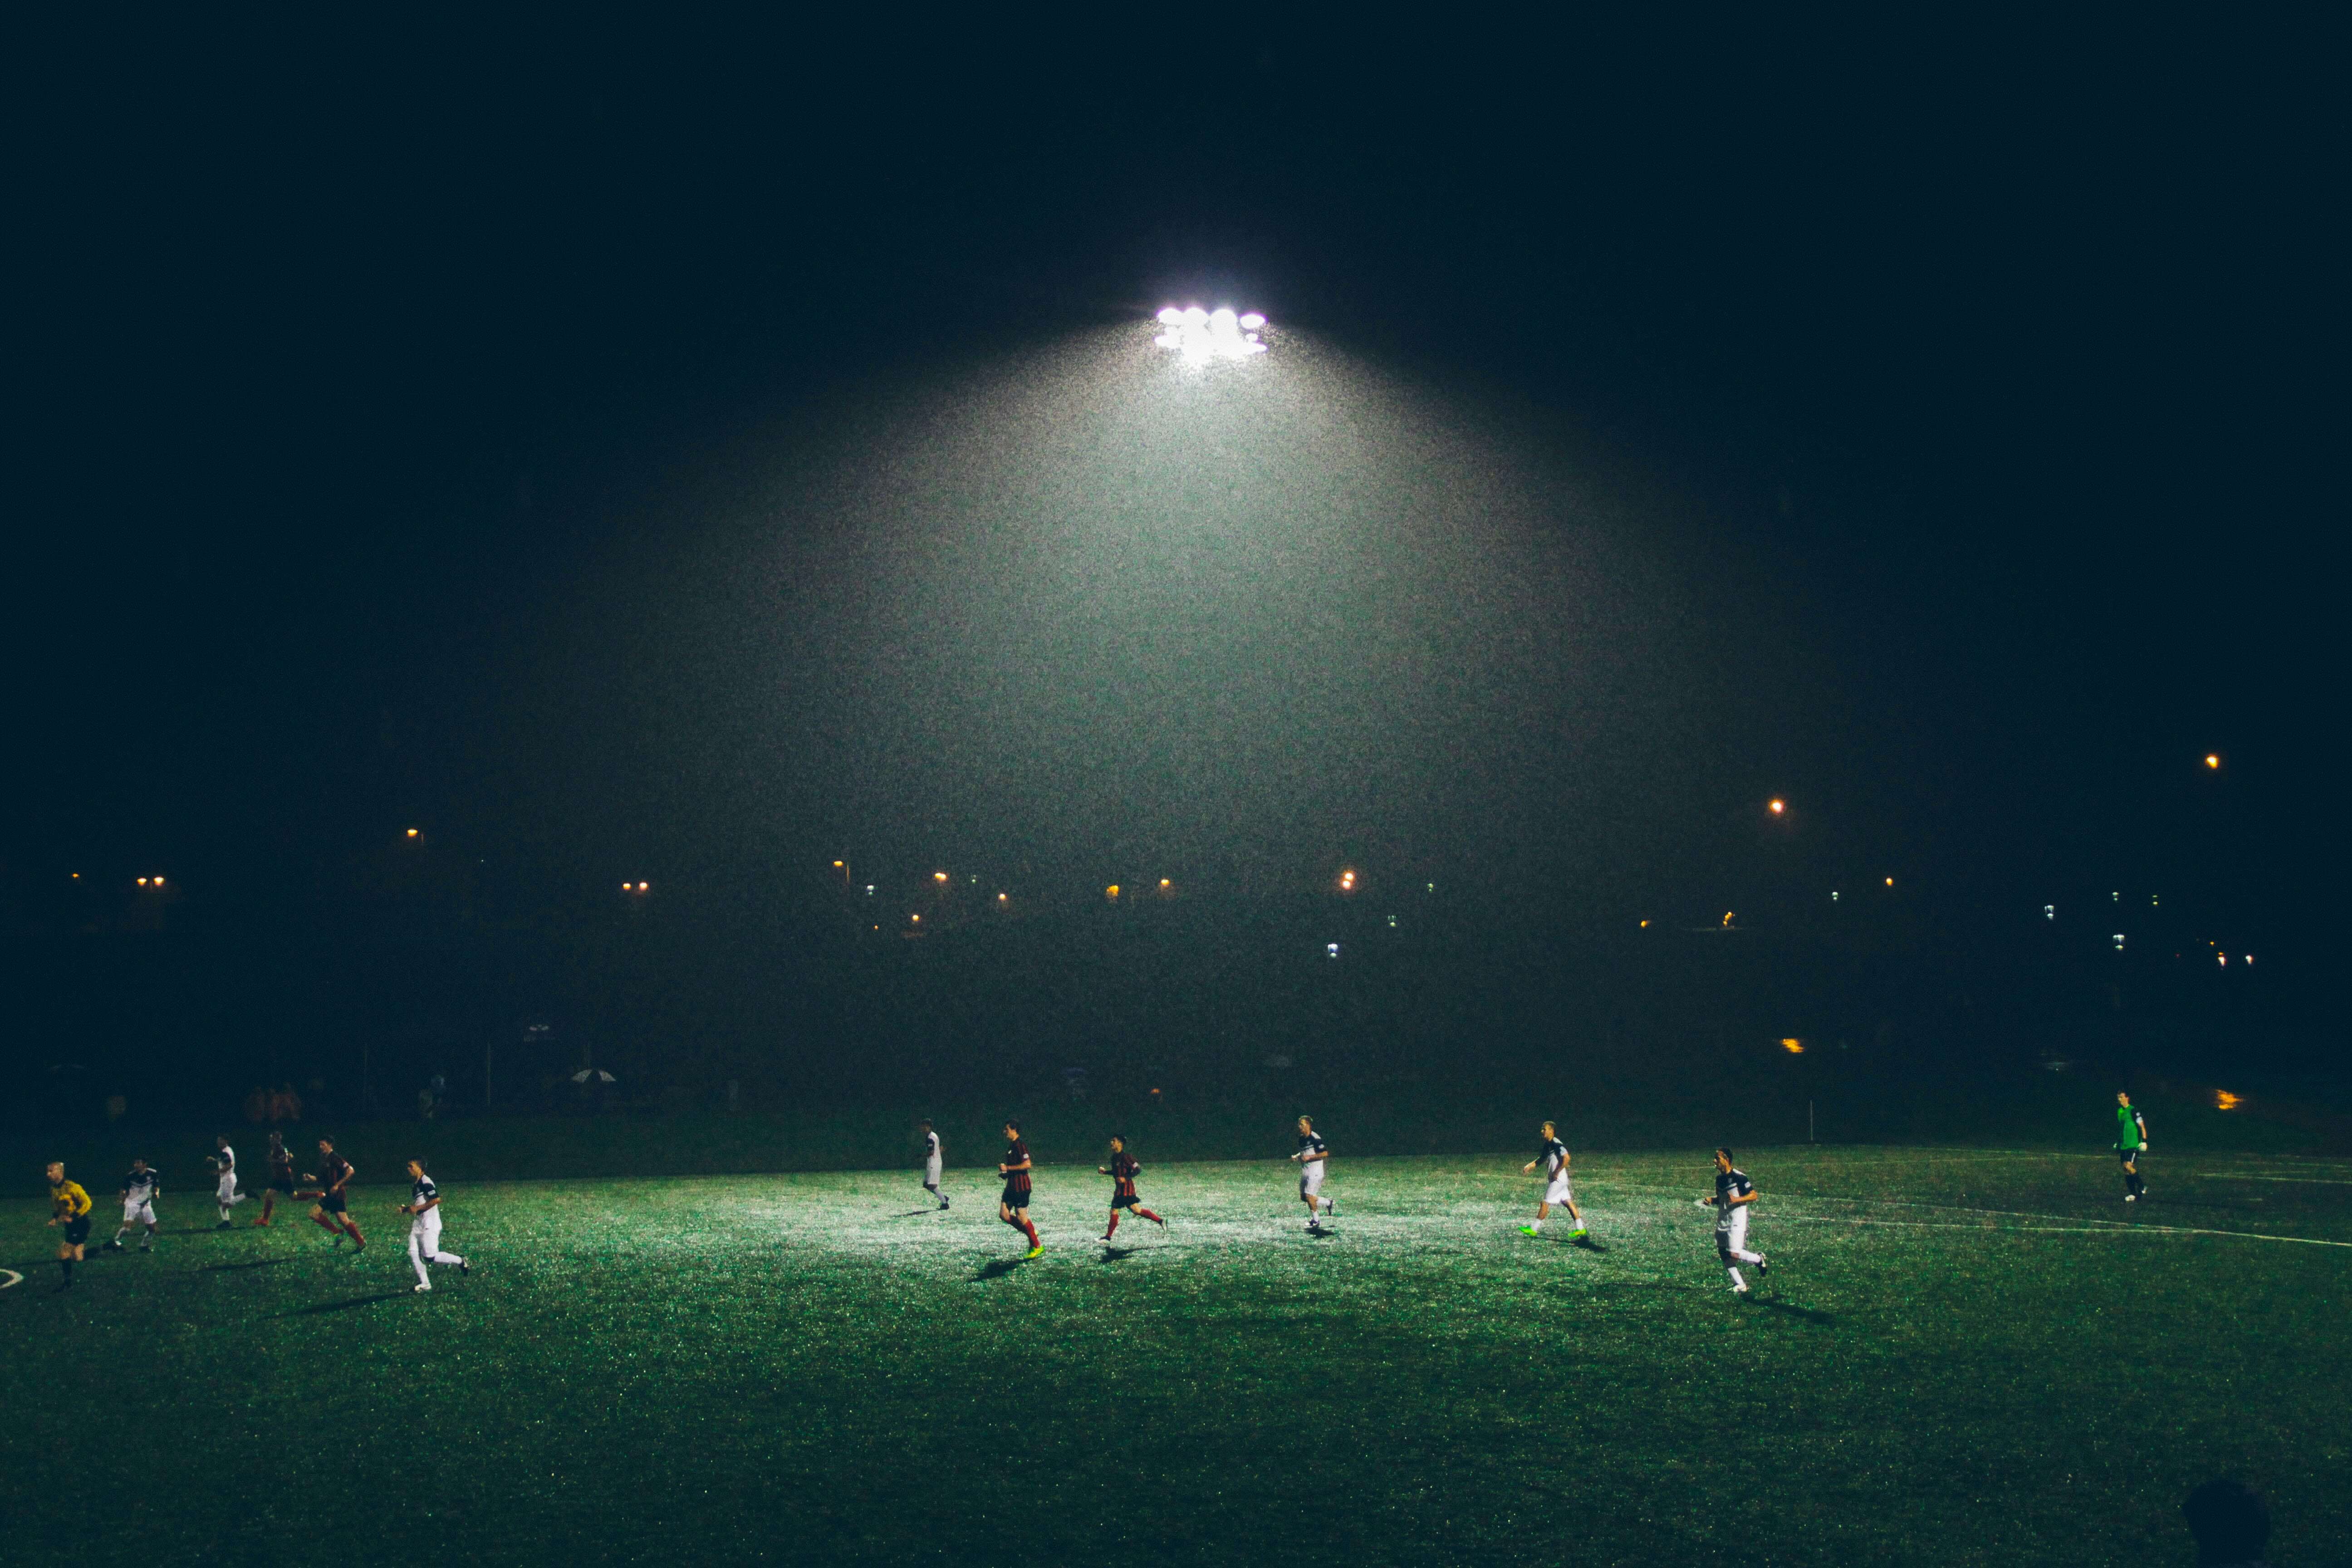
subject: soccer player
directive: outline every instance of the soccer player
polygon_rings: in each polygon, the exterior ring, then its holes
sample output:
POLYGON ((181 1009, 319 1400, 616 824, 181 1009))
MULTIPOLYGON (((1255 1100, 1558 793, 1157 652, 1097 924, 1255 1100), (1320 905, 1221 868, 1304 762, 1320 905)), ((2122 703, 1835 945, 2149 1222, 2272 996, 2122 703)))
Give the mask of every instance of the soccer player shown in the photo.
POLYGON ((142 1224, 146 1232, 139 1246, 142 1251, 150 1250, 159 1227, 152 1202, 160 1194, 159 1173, 148 1166, 143 1158, 135 1158, 123 1182, 121 1196, 123 1206, 122 1221, 116 1237, 106 1244, 105 1250, 123 1251, 122 1237, 142 1224))
POLYGON ((274 1130, 268 1133, 268 1146, 266 1153, 268 1179, 263 1196, 264 1209, 254 1225, 266 1227, 270 1225, 276 1198, 282 1194, 291 1199, 295 1192, 295 1179, 292 1156, 284 1145, 282 1133, 274 1130))
POLYGON ((367 1242, 354 1221, 349 1216, 345 1189, 355 1173, 354 1168, 336 1152, 332 1139, 321 1137, 318 1142, 323 1174, 306 1173, 305 1180, 321 1182, 310 1218, 334 1235, 333 1246, 339 1248, 345 1234, 353 1240, 355 1252, 363 1249, 367 1242))
POLYGON ((1017 1121, 1008 1121, 1003 1127, 1008 1147, 997 1169, 1004 1183, 1000 1203, 1000 1220, 1024 1233, 1030 1244, 1025 1258, 1032 1258, 1041 1256, 1044 1249, 1040 1237, 1027 1213, 1032 1193, 1032 1163, 1017 1121))
POLYGON ((1316 1131, 1310 1117, 1300 1115, 1297 1123, 1299 1143, 1298 1151, 1288 1158, 1300 1164, 1299 1193, 1308 1210, 1306 1229, 1311 1233, 1321 1233, 1320 1216, 1326 1213, 1336 1218, 1336 1200, 1319 1196, 1328 1154, 1328 1146, 1316 1131))
POLYGON ((1727 1273, 1734 1293, 1745 1295, 1749 1289, 1738 1267, 1740 1263, 1753 1264, 1760 1279, 1769 1273, 1767 1262, 1762 1254, 1745 1249, 1749 1210, 1758 1196, 1752 1181, 1734 1164, 1732 1150, 1719 1147, 1715 1152, 1716 1195, 1697 1199, 1698 1205, 1717 1210, 1716 1238, 1718 1255, 1727 1273))
POLYGON ((74 1263, 84 1260, 84 1247, 90 1227, 91 1199, 81 1186, 67 1179, 62 1163, 51 1162, 46 1168, 53 1206, 53 1218, 47 1224, 53 1227, 62 1224, 65 1232, 57 1255, 63 1276, 58 1290, 71 1287, 74 1263))
POLYGON ((942 1143, 930 1121, 926 1118, 918 1123, 924 1143, 924 1188, 937 1202, 937 1208, 942 1212, 950 1208, 950 1201, 941 1189, 943 1164, 942 1143))
POLYGON ((399 1212, 412 1216, 408 1243, 409 1255, 418 1280, 415 1290, 421 1294, 433 1290, 426 1265, 456 1265, 462 1275, 470 1272, 465 1258, 439 1250, 442 1222, 439 1194, 422 1159, 411 1159, 406 1167, 412 1181, 411 1202, 398 1206, 399 1212))
POLYGON ((226 1134, 215 1136, 216 1154, 208 1158, 217 1173, 216 1200, 219 1215, 215 1229, 231 1229, 231 1210, 234 1205, 247 1200, 247 1195, 238 1192, 235 1152, 226 1134))
POLYGON ((1164 1228, 1165 1219, 1140 1205, 1134 1184, 1142 1168, 1127 1150, 1123 1134, 1115 1134, 1110 1141, 1110 1164, 1098 1168, 1098 1173, 1112 1176, 1115 1184, 1107 1231, 1100 1239, 1106 1243, 1112 1240, 1118 1226, 1120 1208, 1127 1208, 1139 1217, 1150 1220, 1164 1228))
POLYGON ((1576 1226, 1570 1234, 1571 1241, 1586 1239, 1589 1234, 1572 1195, 1570 1176, 1570 1155, 1563 1142, 1557 1137, 1555 1123, 1548 1121, 1541 1124, 1541 1144, 1537 1157, 1523 1166, 1523 1173, 1533 1173, 1540 1163, 1547 1176, 1547 1186, 1533 1224, 1520 1226, 1522 1233, 1532 1237, 1540 1234, 1545 1218, 1555 1205, 1567 1210, 1576 1226))
POLYGON ((2137 1158, 2147 1149, 2147 1129, 2143 1116, 2131 1103, 2129 1093, 2119 1091, 2116 1097, 2118 1132, 2116 1147, 2120 1155, 2126 1185, 2125 1203, 2136 1202, 2146 1194, 2146 1185, 2137 1168, 2137 1158))

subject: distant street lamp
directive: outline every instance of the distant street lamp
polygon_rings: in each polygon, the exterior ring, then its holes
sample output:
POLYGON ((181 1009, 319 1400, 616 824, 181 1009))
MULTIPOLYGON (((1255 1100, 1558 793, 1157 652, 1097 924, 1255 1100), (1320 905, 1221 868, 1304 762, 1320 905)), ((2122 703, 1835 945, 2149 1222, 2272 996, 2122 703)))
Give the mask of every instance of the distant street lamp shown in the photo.
POLYGON ((1776 816, 1782 815, 1785 811, 1786 807, 1784 800, 1776 797, 1769 801, 1768 808, 1770 813, 1776 816))
POLYGON ((2203 760, 2209 770, 2218 770, 2221 764, 2221 760, 2217 753, 2208 753, 2203 760))

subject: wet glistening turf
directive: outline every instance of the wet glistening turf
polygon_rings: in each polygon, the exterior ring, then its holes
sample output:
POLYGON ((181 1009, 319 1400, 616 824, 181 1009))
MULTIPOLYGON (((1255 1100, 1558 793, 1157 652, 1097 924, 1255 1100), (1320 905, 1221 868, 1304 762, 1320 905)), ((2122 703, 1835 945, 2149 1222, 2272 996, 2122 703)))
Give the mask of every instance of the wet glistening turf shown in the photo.
MULTIPOLYGON (((1754 1300, 1734 1300, 1713 1255, 1706 1152, 1580 1155, 1575 1168, 1599 1251, 1517 1232, 1541 1191, 1517 1154, 1333 1161, 1334 1234, 1309 1237, 1286 1163, 1146 1165, 1140 1190, 1169 1228, 1123 1221, 1116 1248, 1098 1244, 1110 1183, 1085 1168, 1042 1167, 1034 1212, 1049 1250, 1024 1263, 985 1172, 950 1171, 951 1213, 932 1213, 911 1173, 446 1184, 445 1246, 476 1265, 414 1295, 395 1187, 356 1193, 369 1250, 341 1255, 299 1215, 215 1233, 208 1194, 167 1194, 157 1251, 93 1258, 61 1294, 44 1203, 0 1206, 0 1263, 25 1279, 0 1292, 0 1410, 5 1410, 0 1558, 16 1565, 329 1561, 342 1568, 427 1563, 842 1562, 1055 1563, 1120 1556, 1140 1562, 2052 1563, 2188 1561, 2177 1503, 2201 1479, 2235 1471, 2270 1494, 2280 1561, 2331 1560, 2352 1531, 2350 1164, 2247 1154, 2151 1155, 2151 1201, 2126 1208, 2111 1156, 1947 1149, 1743 1149, 1761 1194, 1750 1238, 1774 1264, 1754 1300)), ((120 1215, 97 1184, 94 1246, 120 1215)))

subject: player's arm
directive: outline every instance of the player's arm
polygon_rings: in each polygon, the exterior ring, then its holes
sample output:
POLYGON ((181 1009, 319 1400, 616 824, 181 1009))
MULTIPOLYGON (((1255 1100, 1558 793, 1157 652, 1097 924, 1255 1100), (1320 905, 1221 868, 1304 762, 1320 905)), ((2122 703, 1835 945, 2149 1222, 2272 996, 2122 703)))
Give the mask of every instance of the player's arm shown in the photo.
POLYGON ((1537 1167, 1538 1161, 1531 1160, 1522 1166, 1522 1174, 1533 1173, 1537 1167))
POLYGON ((355 1167, 348 1166, 331 1190, 340 1194, 356 1174, 355 1167))
POLYGON ((1727 1204, 1731 1206, 1738 1206, 1754 1204, 1759 1194, 1753 1187, 1745 1194, 1731 1194, 1727 1197, 1727 1204))
POLYGON ((2147 1148, 2148 1142, 2148 1130, 2144 1117, 2135 1110, 2135 1120, 2138 1129, 2142 1148, 2147 1148))

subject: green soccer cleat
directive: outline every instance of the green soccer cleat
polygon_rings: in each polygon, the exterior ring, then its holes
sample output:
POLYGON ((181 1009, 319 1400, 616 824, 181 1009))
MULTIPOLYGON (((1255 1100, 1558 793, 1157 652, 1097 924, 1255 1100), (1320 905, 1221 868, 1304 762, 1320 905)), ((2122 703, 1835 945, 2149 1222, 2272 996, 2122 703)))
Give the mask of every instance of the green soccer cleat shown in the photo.
POLYGON ((1521 1234, 1530 1237, 1535 1237, 1540 1234, 1535 1227, 1523 1225, 1517 1227, 1521 1234))
POLYGON ((1024 1255, 1024 1259, 1033 1259, 1042 1256, 1045 1249, 1041 1244, 1030 1248, 1024 1255))
POLYGON ((1570 1233, 1570 1240, 1581 1240, 1589 1237, 1589 1230, 1581 1227, 1570 1233))

